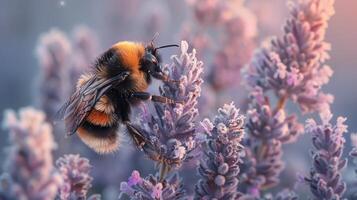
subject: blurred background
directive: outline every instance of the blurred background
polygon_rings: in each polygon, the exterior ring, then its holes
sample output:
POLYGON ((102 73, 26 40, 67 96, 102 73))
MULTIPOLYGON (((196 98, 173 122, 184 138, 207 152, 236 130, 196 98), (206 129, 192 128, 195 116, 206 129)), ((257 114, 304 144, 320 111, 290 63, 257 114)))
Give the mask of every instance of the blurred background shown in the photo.
MULTIPOLYGON (((245 91, 239 80, 240 74, 239 69, 249 61, 251 53, 268 37, 274 35, 281 35, 281 28, 286 18, 288 11, 285 0, 254 0, 238 1, 231 5, 231 9, 237 9, 241 21, 233 22, 232 27, 243 27, 241 31, 225 29, 212 19, 205 18, 200 11, 208 9, 213 0, 202 1, 198 8, 196 0, 108 0, 104 1, 92 0, 37 0, 33 1, 13 0, 0 0, 0 110, 15 109, 26 106, 44 107, 41 101, 43 94, 42 85, 46 83, 42 66, 44 62, 40 49, 44 39, 43 35, 49 31, 60 32, 68 43, 68 57, 72 56, 68 67, 77 66, 84 71, 94 60, 96 56, 116 42, 122 40, 130 40, 146 42, 150 41, 156 32, 160 34, 156 41, 157 44, 179 43, 182 39, 188 40, 198 50, 198 54, 205 64, 206 82, 203 87, 202 110, 202 117, 211 115, 207 111, 214 111, 216 107, 233 100, 244 108, 245 91), (239 63, 223 60, 220 56, 221 50, 229 46, 227 42, 231 36, 238 40, 234 47, 239 63), (81 50, 81 44, 89 44, 90 54, 84 61, 76 61, 82 54, 76 54, 81 50), (235 74, 228 71, 215 67, 223 62, 234 65, 235 74), (229 35, 229 31, 239 35, 229 35)), ((335 116, 346 116, 350 132, 357 132, 357 107, 355 103, 357 99, 356 87, 357 83, 357 27, 356 14, 357 1, 347 0, 338 0, 335 4, 336 13, 330 22, 326 40, 332 44, 331 59, 327 62, 334 69, 334 74, 330 82, 323 90, 334 95, 335 99, 332 109, 335 116)), ((109 199, 118 191, 120 181, 125 180, 133 169, 142 168, 145 175, 153 171, 153 166, 150 161, 137 155, 134 149, 124 145, 123 150, 115 155, 99 156, 91 152, 75 137, 64 139, 64 133, 59 125, 54 129, 59 147, 54 155, 59 156, 65 153, 80 153, 92 159, 95 190, 104 191, 109 199), (131 161, 124 166, 122 160, 131 161)), ((310 137, 305 134, 297 143, 289 147, 285 153, 287 166, 294 166, 304 173, 309 169, 309 159, 310 137)), ((177 52, 171 49, 163 51, 164 63, 170 63, 169 56, 177 52)), ((1 149, 7 145, 7 133, 1 130, 0 145, 1 149)), ((61 99, 65 99, 69 93, 62 93, 61 99)), ((5 153, 1 151, 0 165, 5 153)), ((346 153, 351 148, 348 141, 346 153)), ((69 80, 69 88, 74 87, 69 80)), ((288 169, 284 174, 290 174, 288 169)))

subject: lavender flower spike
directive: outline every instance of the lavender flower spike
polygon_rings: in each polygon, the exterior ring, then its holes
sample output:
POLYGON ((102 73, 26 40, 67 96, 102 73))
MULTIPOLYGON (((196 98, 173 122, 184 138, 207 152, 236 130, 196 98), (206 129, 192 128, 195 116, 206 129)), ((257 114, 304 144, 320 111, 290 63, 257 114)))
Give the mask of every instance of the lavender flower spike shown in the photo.
MULTIPOLYGON (((85 26, 77 26, 73 32, 73 53, 71 57, 72 66, 67 73, 69 73, 69 77, 71 86, 75 86, 77 83, 79 77, 84 73, 89 72, 90 68, 98 53, 99 46, 97 38, 91 29, 85 26)), ((75 89, 74 87, 71 89, 75 89)))
POLYGON ((168 178, 162 181, 159 181, 159 177, 151 175, 144 179, 140 175, 138 171, 134 170, 128 180, 128 182, 122 182, 120 186, 121 193, 118 199, 120 199, 125 195, 129 196, 133 200, 175 200, 186 199, 181 178, 176 174, 175 174, 168 178))
POLYGON ((333 72, 331 68, 323 64, 329 57, 330 44, 324 41, 328 21, 334 13, 334 0, 299 0, 297 3, 289 1, 290 12, 290 16, 284 27, 284 35, 280 38, 274 38, 269 45, 263 47, 255 56, 252 63, 246 70, 246 79, 249 86, 253 88, 260 87, 265 91, 272 91, 277 95, 283 106, 287 98, 297 103, 303 112, 311 112, 327 110, 330 104, 333 100, 333 96, 320 91, 321 87, 328 83, 333 72))
POLYGON ((234 199, 238 197, 239 193, 237 192, 238 178, 237 178, 240 170, 238 165, 241 161, 240 157, 242 156, 242 146, 240 143, 244 135, 244 130, 243 126, 244 122, 244 117, 239 114, 239 110, 232 104, 226 104, 218 110, 218 114, 215 118, 213 123, 206 119, 201 123, 207 135, 207 140, 206 145, 207 149, 204 160, 202 160, 198 168, 198 171, 201 176, 201 178, 196 186, 195 192, 195 199, 234 199))
POLYGON ((30 199, 43 200, 54 199, 62 180, 59 174, 53 166, 52 150, 53 150, 57 147, 52 135, 52 128, 49 123, 45 122, 45 114, 30 107, 20 109, 18 117, 14 111, 7 111, 5 114, 4 127, 9 130, 11 146, 9 148, 8 156, 5 163, 4 170, 8 175, 4 175, 3 177, 0 191, 5 193, 0 195, 8 197, 11 199, 18 199, 25 200, 30 199))
POLYGON ((245 79, 252 98, 247 123, 249 137, 245 143, 247 154, 242 171, 243 180, 247 186, 242 188, 255 191, 254 193, 260 195, 256 192, 276 185, 279 181, 279 176, 284 166, 282 159, 282 145, 290 142, 294 142, 304 128, 297 120, 297 116, 288 114, 284 108, 288 100, 299 106, 303 114, 328 110, 333 100, 333 96, 322 92, 321 87, 329 82, 329 79, 333 72, 330 67, 323 65, 327 58, 330 45, 324 41, 328 22, 334 13, 333 0, 299 0, 293 2, 289 0, 290 15, 284 26, 284 36, 272 39, 268 45, 264 45, 255 55, 251 63, 244 71, 245 79))
POLYGON ((311 119, 307 120, 306 131, 313 135, 313 145, 315 149, 312 153, 313 159, 313 166, 310 173, 310 176, 305 178, 306 182, 310 185, 310 189, 315 199, 337 200, 341 199, 346 189, 346 184, 341 179, 341 170, 347 165, 347 159, 343 159, 342 156, 345 140, 343 136, 343 133, 347 132, 347 127, 344 123, 347 118, 339 117, 338 116, 336 125, 333 125, 329 122, 333 115, 329 112, 325 112, 320 115, 322 121, 322 125, 318 125, 315 121, 311 119))
POLYGON ((86 199, 87 193, 91 186, 91 183, 93 179, 89 174, 91 167, 89 160, 85 158, 81 158, 78 154, 76 155, 68 154, 70 155, 65 155, 57 160, 56 164, 64 180, 64 182, 60 188, 60 200, 74 199, 72 200, 81 199, 86 199))
POLYGON ((161 95, 167 97, 176 101, 178 103, 170 104, 155 103, 156 115, 151 115, 144 111, 140 118, 143 130, 151 141, 152 143, 144 146, 143 148, 147 155, 153 160, 159 163, 164 163, 168 168, 180 166, 187 157, 188 152, 192 150, 195 146, 195 120, 198 115, 197 104, 197 100, 201 93, 201 85, 203 81, 201 77, 203 70, 203 63, 196 58, 196 51, 193 49, 192 53, 188 53, 188 43, 182 40, 180 55, 176 55, 172 56, 173 63, 169 66, 165 66, 163 70, 168 74, 169 78, 180 82, 178 83, 166 82, 159 89, 161 95))
POLYGON ((42 35, 38 43, 36 51, 38 59, 40 63, 41 69, 40 92, 40 105, 42 109, 46 114, 49 119, 53 118, 60 105, 64 100, 67 96, 68 81, 67 68, 70 62, 71 46, 70 42, 67 36, 62 32, 56 29, 53 29, 48 32, 42 35))

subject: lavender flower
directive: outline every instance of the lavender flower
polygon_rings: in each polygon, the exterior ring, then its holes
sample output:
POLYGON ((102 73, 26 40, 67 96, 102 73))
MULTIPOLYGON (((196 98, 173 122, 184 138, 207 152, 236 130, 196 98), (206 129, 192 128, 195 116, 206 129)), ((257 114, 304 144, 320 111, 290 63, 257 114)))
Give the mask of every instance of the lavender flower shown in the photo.
POLYGON ((284 163, 281 161, 282 157, 282 144, 296 141, 297 137, 303 132, 303 127, 298 123, 295 115, 286 116, 286 113, 284 109, 273 109, 270 104, 266 96, 264 96, 263 92, 259 87, 251 93, 250 107, 247 113, 247 121, 246 126, 249 137, 245 140, 246 154, 242 168, 242 180, 247 186, 246 190, 254 196, 259 196, 259 190, 262 188, 267 188, 276 185, 279 181, 279 175, 284 167, 284 163))
POLYGON ((239 110, 232 104, 226 104, 218 110, 218 114, 212 123, 210 120, 206 119, 201 123, 207 135, 206 145, 207 149, 205 155, 198 168, 198 171, 201 177, 196 187, 195 199, 233 199, 237 198, 238 194, 237 190, 239 169, 238 165, 241 161, 242 147, 240 143, 244 135, 243 129, 244 117, 239 114, 239 110))
POLYGON ((250 107, 247 113, 248 121, 246 126, 251 136, 260 140, 268 140, 273 138, 285 143, 294 142, 298 136, 303 130, 303 127, 296 122, 297 118, 295 115, 285 116, 287 115, 285 110, 281 108, 273 109, 271 106, 267 96, 264 96, 262 89, 258 87, 251 91, 250 98, 250 107))
MULTIPOLYGON (((91 167, 89 160, 85 158, 81 158, 78 154, 76 155, 68 154, 70 155, 65 155, 57 160, 56 164, 63 178, 63 183, 60 188, 60 199, 64 200, 71 199, 86 199, 87 193, 91 186, 91 183, 93 179, 89 174, 91 167)), ((100 198, 99 196, 95 198, 100 198)))
POLYGON ((195 147, 195 119, 198 115, 197 104, 197 100, 200 95, 202 81, 201 77, 203 70, 203 63, 197 60, 195 50, 190 53, 187 52, 188 48, 187 42, 183 41, 181 44, 181 51, 180 55, 172 56, 173 63, 169 66, 165 66, 164 70, 172 80, 181 81, 178 83, 166 82, 160 89, 160 94, 176 101, 180 103, 168 105, 168 104, 155 103, 156 115, 150 115, 144 110, 140 118, 143 130, 153 143, 145 145, 143 149, 148 156, 153 160, 164 165, 169 168, 174 167, 179 167, 186 158, 188 153, 195 147))
POLYGON ((59 107, 72 90, 73 90, 80 75, 88 70, 96 56, 98 49, 98 44, 96 38, 89 28, 83 26, 79 26, 74 29, 73 43, 66 35, 66 34, 56 29, 51 29, 49 32, 42 35, 38 43, 36 52, 41 68, 42 75, 40 81, 40 105, 50 119, 52 119, 59 107))
POLYGON ((68 90, 68 77, 66 75, 70 61, 71 50, 71 46, 69 40, 66 35, 62 32, 56 29, 49 30, 49 32, 42 35, 38 43, 36 51, 38 59, 40 63, 42 73, 40 83, 40 106, 45 112, 48 118, 52 119, 60 106, 67 96, 68 90))
POLYGON ((312 141, 315 149, 312 153, 313 162, 313 166, 310 172, 310 176, 305 178, 315 199, 341 199, 346 189, 346 184, 341 179, 341 170, 347 165, 347 159, 343 159, 342 156, 345 140, 343 136, 343 133, 347 132, 347 127, 344 123, 347 119, 339 116, 337 119, 336 125, 332 125, 330 121, 333 115, 328 111, 319 115, 323 124, 319 125, 312 119, 307 120, 306 131, 313 135, 312 141))
POLYGON ((246 77, 248 85, 253 88, 257 87, 261 87, 264 92, 272 91, 277 97, 283 101, 290 99, 298 104, 303 112, 309 112, 326 110, 333 99, 332 95, 326 94, 320 91, 320 88, 329 81, 332 71, 330 67, 322 64, 329 58, 328 51, 331 45, 324 41, 328 21, 334 13, 333 0, 319 1, 321 0, 301 0, 297 3, 289 2, 290 12, 290 17, 285 24, 283 37, 272 39, 270 45, 261 49, 255 56, 251 64, 246 70, 246 77))
POLYGON ((224 39, 219 49, 215 54, 212 66, 212 71, 210 75, 210 79, 211 83, 216 90, 221 90, 230 87, 237 86, 240 82, 240 71, 249 61, 252 57, 255 46, 254 38, 256 37, 257 30, 256 26, 257 26, 256 18, 250 10, 241 5, 237 7, 230 7, 229 11, 231 13, 227 19, 222 25, 225 34, 223 37, 224 39))
POLYGON ((193 8, 195 18, 200 24, 207 25, 217 24, 221 23, 225 20, 225 16, 226 12, 230 5, 229 5, 228 1, 210 0, 207 1, 203 0, 190 0, 189 3, 193 8))
POLYGON ((259 26, 259 36, 263 36, 275 34, 277 30, 280 30, 281 24, 281 20, 286 16, 286 12, 285 7, 286 0, 263 1, 261 1, 257 0, 254 0, 250 1, 246 1, 247 7, 249 7, 256 16, 259 26))
POLYGON ((76 87, 74 87, 77 83, 77 81, 81 74, 88 72, 97 55, 99 47, 97 38, 93 32, 87 27, 83 26, 79 26, 74 29, 73 34, 73 53, 71 57, 72 67, 68 71, 71 85, 73 86, 72 90, 76 87))
MULTIPOLYGON (((85 26, 76 26, 73 32, 73 40, 74 45, 73 45, 76 52, 80 53, 83 60, 88 60, 85 62, 89 62, 86 64, 90 64, 90 61, 94 59, 96 57, 99 46, 97 37, 91 29, 85 26)), ((83 67, 87 67, 89 66, 85 66, 83 67)))
MULTIPOLYGON (((200 26, 200 30, 191 29, 192 35, 197 35, 189 41, 194 45, 199 45, 194 47, 198 49, 200 53, 208 52, 206 46, 215 47, 219 47, 211 52, 214 56, 211 73, 208 78, 213 87, 217 90, 221 90, 230 87, 237 86, 240 81, 238 74, 241 68, 248 63, 251 58, 254 46, 254 39, 256 35, 257 24, 256 19, 252 12, 243 5, 243 1, 239 0, 227 1, 211 0, 207 1, 197 0, 191 0, 190 3, 196 20, 200 26), (205 39, 209 37, 205 30, 209 28, 213 29, 219 37, 212 39, 205 39), (214 44, 208 45, 206 44, 210 41, 214 41, 214 44), (203 47, 202 49, 198 47, 203 47)), ((186 27, 186 36, 189 29, 186 27)))
POLYGON ((4 170, 9 175, 3 175, 3 177, 0 191, 6 193, 0 195, 10 197, 13 199, 21 199, 25 200, 30 199, 36 199, 41 200, 54 199, 57 193, 58 188, 61 184, 62 180, 59 174, 53 166, 52 150, 56 149, 56 144, 53 139, 52 132, 52 127, 45 120, 45 114, 32 108, 24 108, 19 111, 18 117, 14 111, 6 111, 5 116, 4 127, 10 131, 10 141, 12 145, 9 147, 9 151, 4 170))
POLYGON ((318 112, 329 109, 329 105, 332 101, 333 97, 320 91, 321 87, 329 81, 332 71, 328 66, 322 64, 328 57, 329 44, 324 41, 328 21, 334 12, 332 0, 321 1, 317 0, 302 0, 295 3, 290 3, 290 16, 284 27, 284 35, 280 38, 274 38, 269 45, 263 46, 260 51, 256 53, 251 64, 243 71, 252 98, 248 115, 247 126, 249 137, 245 142, 247 154, 242 171, 242 179, 245 183, 245 191, 255 189, 259 191, 276 185, 279 181, 278 177, 284 166, 281 160, 282 152, 282 144, 292 142, 303 132, 303 126, 299 124, 295 115, 287 115, 284 109, 287 100, 297 103, 301 109, 302 113, 313 112, 318 112), (276 101, 276 107, 270 104, 276 101))
POLYGON ((131 198, 129 199, 138 200, 150 200, 154 199, 167 200, 175 199, 173 200, 185 199, 185 191, 184 191, 181 178, 176 174, 162 181, 159 180, 158 176, 149 175, 146 179, 141 177, 138 171, 134 170, 129 178, 127 182, 122 182, 120 186, 121 193, 119 199, 121 199, 125 194, 131 198))

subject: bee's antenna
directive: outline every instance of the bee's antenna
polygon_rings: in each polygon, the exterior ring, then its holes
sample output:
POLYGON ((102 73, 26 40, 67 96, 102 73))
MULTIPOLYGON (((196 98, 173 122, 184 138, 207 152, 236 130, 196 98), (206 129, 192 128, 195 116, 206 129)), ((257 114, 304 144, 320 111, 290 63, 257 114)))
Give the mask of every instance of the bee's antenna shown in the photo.
POLYGON ((154 39, 155 41, 159 35, 159 34, 160 33, 156 32, 153 37, 151 41, 151 43, 154 43, 154 39))
POLYGON ((158 49, 172 47, 178 47, 180 46, 176 44, 172 44, 170 45, 165 45, 155 48, 155 51, 158 49))

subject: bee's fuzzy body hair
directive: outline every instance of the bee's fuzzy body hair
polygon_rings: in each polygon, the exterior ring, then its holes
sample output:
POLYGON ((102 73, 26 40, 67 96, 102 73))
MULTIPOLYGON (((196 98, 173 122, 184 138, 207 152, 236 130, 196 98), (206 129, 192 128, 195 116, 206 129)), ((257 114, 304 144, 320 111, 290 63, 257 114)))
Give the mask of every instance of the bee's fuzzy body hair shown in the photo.
MULTIPOLYGON (((147 58, 148 52, 148 48, 141 43, 126 41, 117 43, 101 55, 96 61, 93 71, 80 77, 77 83, 77 89, 72 98, 63 106, 65 120, 68 125, 69 133, 73 133, 77 132, 80 139, 91 148, 98 153, 102 154, 114 152, 119 148, 119 140, 118 129, 121 123, 126 125, 130 124, 130 116, 131 106, 137 105, 140 101, 139 99, 129 98, 128 94, 141 93, 146 91, 151 81, 151 77, 147 58), (111 85, 105 85, 108 80, 112 80, 124 73, 128 74, 123 80, 116 82, 111 82, 111 85), (100 95, 99 99, 96 98, 100 95)), ((131 134, 132 138, 139 137, 140 133, 135 132, 131 134)), ((159 60, 159 55, 155 54, 157 60, 159 60)))

